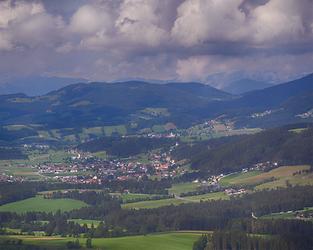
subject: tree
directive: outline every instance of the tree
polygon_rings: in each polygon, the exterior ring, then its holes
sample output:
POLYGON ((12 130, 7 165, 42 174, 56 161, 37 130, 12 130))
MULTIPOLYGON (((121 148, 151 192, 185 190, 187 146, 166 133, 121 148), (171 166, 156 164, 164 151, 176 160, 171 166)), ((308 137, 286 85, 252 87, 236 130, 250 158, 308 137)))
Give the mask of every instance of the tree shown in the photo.
POLYGON ((92 239, 91 238, 87 238, 86 243, 86 247, 88 248, 92 248, 92 239))
POLYGON ((206 235, 202 235, 193 245, 193 250, 205 250, 206 247, 208 242, 208 237, 206 235))

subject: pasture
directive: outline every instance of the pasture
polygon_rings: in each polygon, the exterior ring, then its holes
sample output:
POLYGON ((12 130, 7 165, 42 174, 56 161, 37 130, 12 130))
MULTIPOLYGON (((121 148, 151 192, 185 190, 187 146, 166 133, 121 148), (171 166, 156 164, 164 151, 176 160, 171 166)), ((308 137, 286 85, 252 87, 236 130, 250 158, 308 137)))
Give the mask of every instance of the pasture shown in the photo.
POLYGON ((21 177, 25 178, 29 180, 39 180, 44 178, 42 176, 38 174, 37 169, 26 166, 16 163, 13 161, 6 161, 2 160, 1 162, 0 160, 0 173, 4 173, 8 175, 16 176, 17 177, 21 177))
POLYGON ((71 219, 67 221, 71 221, 78 224, 82 226, 85 225, 87 225, 88 228, 91 228, 93 224, 95 228, 99 226, 97 225, 99 225, 101 221, 97 220, 93 220, 79 219, 71 219))
POLYGON ((0 212, 7 212, 5 211, 20 213, 35 211, 42 212, 57 212, 58 210, 65 211, 69 211, 74 209, 78 209, 85 206, 89 206, 87 204, 81 201, 72 199, 44 199, 44 198, 40 196, 35 196, 37 197, 30 198, 23 200, 10 203, 0 206, 0 212))
POLYGON ((191 182, 183 182, 185 183, 181 183, 173 184, 171 188, 168 190, 170 194, 173 194, 178 195, 182 193, 192 192, 197 190, 201 185, 202 184, 191 182))
POLYGON ((262 173, 261 171, 248 171, 250 172, 243 173, 243 172, 231 174, 224 177, 219 181, 219 184, 224 187, 226 187, 240 185, 242 181, 246 178, 247 178, 251 177, 256 176, 262 173))
POLYGON ((180 197, 176 196, 176 198, 163 199, 159 200, 144 201, 131 203, 124 204, 123 203, 122 208, 127 209, 148 209, 161 207, 163 206, 178 205, 186 203, 215 200, 224 199, 228 199, 229 197, 223 192, 213 192, 215 193, 211 193, 200 195, 190 196, 184 197, 180 197))
MULTIPOLYGON (((300 219, 298 218, 297 217, 297 213, 305 212, 309 212, 313 211, 313 207, 307 207, 302 210, 292 211, 283 212, 277 213, 273 213, 259 217, 262 219, 300 219)), ((312 219, 307 219, 301 218, 304 220, 309 220, 313 221, 312 219)))
MULTIPOLYGON (((203 232, 172 232, 166 233, 152 234, 144 236, 134 236, 111 238, 98 238, 92 239, 93 248, 99 249, 118 250, 158 250, 162 249, 167 250, 188 250, 192 249, 193 244, 203 232)), ((17 238, 22 239, 25 244, 29 244, 38 245, 45 247, 49 249, 56 249, 60 248, 65 247, 66 242, 71 241, 75 241, 75 238, 55 237, 45 237, 23 236, 10 236, 13 238, 17 238)), ((85 246, 86 238, 79 238, 79 241, 82 246, 85 246)))
POLYGON ((147 200, 155 195, 146 194, 134 193, 111 193, 109 194, 113 196, 113 197, 117 197, 120 198, 123 202, 127 203, 128 202, 132 202, 133 200, 140 199, 147 199, 147 200))
POLYGON ((148 201, 143 201, 131 203, 122 204, 122 208, 127 209, 149 209, 161 207, 163 206, 178 205, 189 202, 191 201, 182 200, 182 199, 171 198, 169 199, 154 200, 148 201))
POLYGON ((287 185, 295 186, 297 185, 301 186, 308 185, 313 185, 313 173, 308 173, 310 174, 302 174, 291 176, 283 177, 273 181, 264 183, 259 185, 255 187, 256 190, 273 189, 279 188, 283 188, 287 187, 287 185))
POLYGON ((238 173, 229 175, 225 177, 220 180, 220 184, 223 186, 256 186, 256 190, 263 189, 267 189, 281 187, 286 187, 286 180, 290 181, 290 184, 298 184, 305 183, 302 185, 309 184, 313 184, 313 180, 306 174, 296 174, 302 171, 309 170, 311 166, 303 165, 298 165, 296 166, 284 166, 273 169, 271 171, 265 172, 256 171, 252 171, 245 173, 238 173))

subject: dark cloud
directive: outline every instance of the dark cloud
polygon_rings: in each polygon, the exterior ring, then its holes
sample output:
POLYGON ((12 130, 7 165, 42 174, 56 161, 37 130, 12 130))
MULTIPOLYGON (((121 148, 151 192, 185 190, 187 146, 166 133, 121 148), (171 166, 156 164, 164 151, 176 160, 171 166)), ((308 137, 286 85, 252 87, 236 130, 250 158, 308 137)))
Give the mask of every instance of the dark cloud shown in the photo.
POLYGON ((279 81, 310 73, 313 63, 313 0, 173 0, 169 1, 157 0, 53 0, 24 0, 5 0, 0 2, 0 73, 5 75, 42 74, 88 78, 92 80, 113 80, 129 78, 196 80, 207 81, 221 75, 226 76, 240 75, 275 81, 279 81))

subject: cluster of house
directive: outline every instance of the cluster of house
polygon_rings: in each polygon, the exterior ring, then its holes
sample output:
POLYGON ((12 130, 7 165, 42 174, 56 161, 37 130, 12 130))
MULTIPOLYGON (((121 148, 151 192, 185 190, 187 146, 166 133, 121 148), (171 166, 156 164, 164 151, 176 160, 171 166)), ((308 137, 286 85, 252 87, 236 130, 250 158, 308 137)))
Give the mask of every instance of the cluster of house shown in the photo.
POLYGON ((0 182, 23 182, 24 180, 24 178, 20 176, 16 176, 5 174, 7 173, 4 173, 0 174, 0 182))
POLYGON ((160 178, 175 177, 178 173, 176 169, 172 167, 175 166, 175 161, 171 158, 169 153, 152 153, 148 154, 147 162, 143 163, 135 159, 119 160, 120 159, 109 160, 101 159, 85 153, 77 151, 71 151, 72 155, 70 162, 66 163, 47 163, 36 166, 38 170, 38 173, 44 176, 48 176, 62 182, 80 184, 98 184, 105 181, 118 180, 125 180, 134 179, 138 180, 146 176, 153 176, 160 178))
POLYGON ((313 117, 313 107, 312 109, 304 113, 296 115, 296 117, 301 117, 299 118, 306 119, 312 117, 313 117))
POLYGON ((40 174, 47 175, 70 174, 74 174, 78 172, 79 170, 79 166, 77 165, 70 165, 63 163, 45 163, 47 164, 42 164, 37 166, 38 172, 40 174))
POLYGON ((243 169, 242 171, 244 172, 253 171, 268 171, 274 168, 275 168, 279 167, 279 163, 277 162, 265 161, 267 162, 262 162, 254 164, 252 167, 243 169))
POLYGON ((174 138, 179 137, 179 134, 171 132, 169 133, 157 133, 153 132, 151 133, 145 134, 144 133, 142 137, 153 138, 159 138, 157 139, 164 138, 174 138))
POLYGON ((46 144, 24 144, 23 147, 25 149, 33 149, 42 150, 46 150, 50 149, 50 146, 46 144))
POLYGON ((313 218, 313 210, 308 210, 306 211, 296 212, 296 218, 299 219, 308 220, 312 220, 313 218))
POLYGON ((233 196, 245 194, 247 191, 247 190, 242 188, 238 189, 232 188, 228 188, 224 190, 225 194, 230 195, 228 196, 233 196))
POLYGON ((273 111, 271 110, 266 110, 266 111, 258 113, 255 113, 251 114, 251 117, 254 118, 258 118, 266 116, 272 114, 273 111))

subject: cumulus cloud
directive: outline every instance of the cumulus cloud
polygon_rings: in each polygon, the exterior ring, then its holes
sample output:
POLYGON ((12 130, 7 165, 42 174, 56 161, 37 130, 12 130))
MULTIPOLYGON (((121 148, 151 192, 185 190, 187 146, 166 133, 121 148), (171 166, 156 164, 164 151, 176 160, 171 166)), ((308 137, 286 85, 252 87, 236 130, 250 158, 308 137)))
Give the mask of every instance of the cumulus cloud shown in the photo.
POLYGON ((33 2, 28 2, 22 1, 14 3, 14 2, 7 0, 5 0, 0 2, 0 9, 1 13, 0 18, 0 28, 7 28, 12 21, 21 20, 30 16, 33 15, 44 12, 44 8, 42 4, 41 3, 33 2))
POLYGON ((253 37, 257 43, 272 42, 287 43, 303 39, 306 35, 306 23, 307 19, 312 19, 313 8, 311 0, 301 0, 297 1, 291 0, 272 0, 264 4, 255 8, 251 15, 252 30, 255 32, 253 37), (308 11, 312 12, 311 13, 311 18, 309 15, 308 11))
POLYGON ((151 46, 156 46, 161 44, 161 42, 165 40, 167 35, 167 32, 159 26, 160 20, 162 17, 161 15, 157 15, 158 2, 149 0, 125 0, 120 7, 120 12, 118 17, 116 21, 116 26, 120 34, 132 42, 146 45, 151 46))
POLYGON ((176 41, 188 46, 192 46, 200 43, 204 43, 212 41, 216 42, 221 40, 236 41, 244 38, 246 32, 245 30, 246 20, 245 13, 239 7, 243 0, 224 1, 218 0, 187 0, 178 7, 178 17, 175 22, 172 30, 172 34, 176 41))
POLYGON ((108 10, 103 6, 88 5, 84 5, 77 10, 72 17, 70 22, 69 29, 73 32, 81 34, 94 34, 98 32, 104 32, 111 29, 112 25, 112 21, 108 10))
POLYGON ((8 1, 3 1, 0 5, 0 48, 9 50, 15 47, 19 48, 26 46, 30 47, 51 45, 54 42, 58 43, 58 40, 63 32, 64 24, 61 16, 52 16, 46 12, 43 5, 38 2, 32 2, 20 1, 16 2, 8 1))
POLYGON ((210 75, 231 72, 243 72, 254 78, 267 77, 278 81, 286 76, 293 77, 309 72, 313 61, 313 4, 312 0, 175 0, 168 1, 158 0, 88 0, 66 1, 31 0, 0 0, 0 54, 3 59, 0 63, 0 73, 20 74, 24 72, 39 74, 42 70, 46 73, 87 78, 94 80, 111 80, 131 78, 194 80, 208 81, 210 75), (21 56, 24 60, 17 60, 21 56))

